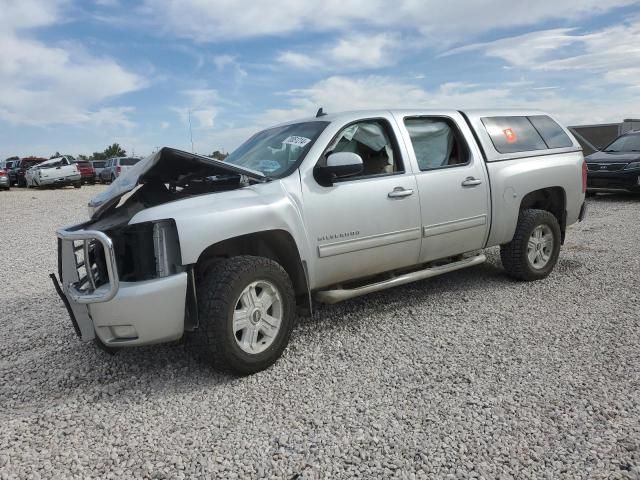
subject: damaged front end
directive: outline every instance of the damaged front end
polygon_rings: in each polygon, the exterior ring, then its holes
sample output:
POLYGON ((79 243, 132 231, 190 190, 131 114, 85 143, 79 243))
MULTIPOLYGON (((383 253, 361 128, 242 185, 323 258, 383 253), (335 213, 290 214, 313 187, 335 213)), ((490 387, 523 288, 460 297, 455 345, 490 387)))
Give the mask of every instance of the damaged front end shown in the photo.
POLYGON ((236 189, 253 183, 268 181, 262 174, 170 148, 164 148, 136 165, 90 202, 91 219, 87 222, 58 230, 58 271, 59 281, 52 275, 55 286, 69 312, 76 331, 83 341, 90 341, 98 337, 103 344, 114 347, 157 343, 179 339, 185 330, 198 324, 192 266, 182 264, 178 233, 173 219, 160 219, 143 223, 129 224, 134 215, 145 209, 194 196, 236 189))

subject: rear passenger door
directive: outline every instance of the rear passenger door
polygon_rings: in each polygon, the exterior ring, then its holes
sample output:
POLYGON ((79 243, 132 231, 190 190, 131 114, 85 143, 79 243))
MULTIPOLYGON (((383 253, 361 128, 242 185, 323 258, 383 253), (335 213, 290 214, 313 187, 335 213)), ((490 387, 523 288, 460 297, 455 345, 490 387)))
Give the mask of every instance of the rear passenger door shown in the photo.
POLYGON ((477 145, 466 141, 465 136, 471 139, 471 132, 460 115, 454 116, 397 116, 397 121, 402 127, 404 137, 414 169, 421 206, 422 235, 420 262, 425 262, 484 248, 490 223, 489 184, 483 159, 477 145))

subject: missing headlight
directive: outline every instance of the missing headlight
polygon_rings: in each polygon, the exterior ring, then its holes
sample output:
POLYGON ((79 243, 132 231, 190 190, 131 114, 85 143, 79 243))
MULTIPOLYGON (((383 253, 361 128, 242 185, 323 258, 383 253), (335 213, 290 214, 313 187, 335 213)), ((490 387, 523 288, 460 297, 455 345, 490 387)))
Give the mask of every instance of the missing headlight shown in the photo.
POLYGON ((153 228, 153 240, 156 269, 156 273, 158 277, 165 277, 176 273, 177 269, 177 265, 179 258, 179 242, 174 222, 167 220, 154 223, 153 228))

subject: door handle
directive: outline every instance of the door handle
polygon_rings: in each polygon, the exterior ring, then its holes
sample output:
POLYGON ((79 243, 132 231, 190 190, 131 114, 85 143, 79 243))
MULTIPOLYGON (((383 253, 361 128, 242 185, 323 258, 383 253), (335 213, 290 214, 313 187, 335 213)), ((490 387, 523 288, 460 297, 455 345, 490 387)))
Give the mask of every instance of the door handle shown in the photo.
POLYGON ((474 178, 475 177, 467 177, 461 184, 463 187, 476 186, 481 184, 482 180, 474 178))
POLYGON ((413 194, 414 193, 413 189, 405 189, 402 187, 395 187, 393 191, 388 193, 388 197, 391 198, 402 198, 407 197, 413 194))

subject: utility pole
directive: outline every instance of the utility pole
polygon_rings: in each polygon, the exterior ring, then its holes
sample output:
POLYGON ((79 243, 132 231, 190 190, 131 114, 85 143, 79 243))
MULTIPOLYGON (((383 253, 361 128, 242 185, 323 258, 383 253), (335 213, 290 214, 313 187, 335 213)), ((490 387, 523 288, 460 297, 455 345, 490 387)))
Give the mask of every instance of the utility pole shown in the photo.
POLYGON ((190 137, 192 149, 192 153, 194 153, 194 148, 192 131, 191 116, 191 109, 189 109, 188 112, 189 125, 190 137))

